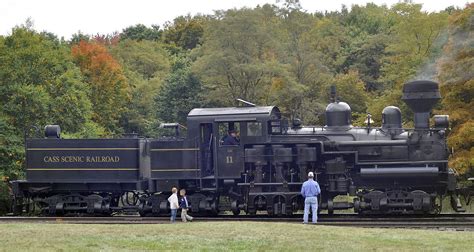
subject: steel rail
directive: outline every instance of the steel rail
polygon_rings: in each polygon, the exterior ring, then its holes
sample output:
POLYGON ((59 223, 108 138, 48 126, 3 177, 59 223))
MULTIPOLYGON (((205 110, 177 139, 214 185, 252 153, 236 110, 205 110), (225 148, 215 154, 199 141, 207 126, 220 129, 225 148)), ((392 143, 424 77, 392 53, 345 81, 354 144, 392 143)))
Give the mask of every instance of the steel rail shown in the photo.
MULTIPOLYGON (((320 216, 318 225, 357 227, 376 228, 411 228, 453 230, 459 230, 474 231, 474 214, 448 214, 435 216, 417 217, 405 217, 401 216, 391 217, 371 217, 352 215, 343 215, 334 216, 320 216)), ((33 217, 8 216, 4 217, 0 217, 0 223, 46 223, 69 224, 162 224, 169 223, 169 217, 150 217, 128 216, 96 217, 33 217)), ((195 221, 200 222, 232 221, 257 222, 276 222, 301 223, 301 215, 297 215, 289 217, 247 216, 230 216, 202 217, 196 216, 195 221)))

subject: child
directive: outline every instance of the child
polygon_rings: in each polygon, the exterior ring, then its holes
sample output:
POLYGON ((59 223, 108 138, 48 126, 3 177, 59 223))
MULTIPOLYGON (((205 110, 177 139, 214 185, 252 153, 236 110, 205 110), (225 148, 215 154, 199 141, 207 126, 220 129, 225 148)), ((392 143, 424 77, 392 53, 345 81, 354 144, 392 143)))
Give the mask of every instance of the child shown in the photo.
POLYGON ((181 189, 180 192, 181 199, 180 200, 181 214, 181 218, 183 222, 192 221, 193 219, 194 218, 187 214, 188 208, 189 210, 189 205, 186 197, 186 193, 185 189, 181 189))
POLYGON ((170 219, 171 223, 174 223, 176 219, 177 209, 179 208, 178 201, 177 193, 177 189, 176 187, 172 187, 172 194, 168 199, 168 200, 170 204, 171 213, 171 217, 170 219))

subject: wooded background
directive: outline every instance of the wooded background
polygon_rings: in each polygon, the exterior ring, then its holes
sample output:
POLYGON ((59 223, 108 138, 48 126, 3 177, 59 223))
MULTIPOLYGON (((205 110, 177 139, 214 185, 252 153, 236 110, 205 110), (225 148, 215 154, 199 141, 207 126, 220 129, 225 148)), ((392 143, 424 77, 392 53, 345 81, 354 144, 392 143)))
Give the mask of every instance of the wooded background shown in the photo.
POLYGON ((186 115, 194 107, 234 106, 238 97, 260 105, 278 105, 287 118, 301 118, 305 124, 324 125, 324 110, 329 100, 329 85, 336 85, 340 99, 349 103, 353 111, 354 125, 362 126, 367 112, 371 113, 376 125, 380 125, 382 109, 388 105, 399 106, 403 113, 404 126, 412 126, 412 114, 400 99, 402 86, 406 81, 418 79, 432 79, 440 82, 443 99, 433 112, 450 115, 451 129, 448 143, 454 151, 449 164, 465 177, 474 175, 474 122, 473 118, 474 74, 474 3, 462 9, 451 8, 435 13, 422 12, 419 4, 399 3, 389 7, 370 4, 334 12, 309 13, 289 1, 284 7, 265 5, 251 9, 247 8, 223 10, 208 16, 180 16, 162 27, 137 24, 111 34, 74 34, 71 40, 66 40, 46 31, 36 31, 31 20, 13 28, 9 35, 0 37, 0 175, 13 179, 22 178, 24 168, 24 135, 33 135, 33 125, 41 129, 47 124, 60 124, 64 138, 88 138, 111 137, 127 132, 135 132, 142 136, 156 137, 161 133, 158 127, 161 122, 177 122, 185 124, 186 115))

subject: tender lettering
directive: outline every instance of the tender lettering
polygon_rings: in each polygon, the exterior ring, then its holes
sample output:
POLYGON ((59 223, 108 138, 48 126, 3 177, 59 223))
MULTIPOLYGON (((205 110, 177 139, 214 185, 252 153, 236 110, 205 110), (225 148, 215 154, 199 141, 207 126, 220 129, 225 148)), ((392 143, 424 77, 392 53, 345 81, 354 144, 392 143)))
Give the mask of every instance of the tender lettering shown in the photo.
POLYGON ((60 161, 60 157, 58 156, 45 156, 43 159, 43 160, 45 163, 58 162, 60 161))
POLYGON ((61 162, 68 163, 73 163, 84 162, 84 157, 82 156, 62 156, 61 158, 61 162))
POLYGON ((112 162, 110 163, 115 163, 120 161, 120 158, 117 156, 87 156, 86 161, 87 162, 96 163, 100 162, 101 163, 107 163, 112 162))
POLYGON ((44 156, 42 160, 46 163, 116 163, 120 162, 120 157, 118 156, 44 156))

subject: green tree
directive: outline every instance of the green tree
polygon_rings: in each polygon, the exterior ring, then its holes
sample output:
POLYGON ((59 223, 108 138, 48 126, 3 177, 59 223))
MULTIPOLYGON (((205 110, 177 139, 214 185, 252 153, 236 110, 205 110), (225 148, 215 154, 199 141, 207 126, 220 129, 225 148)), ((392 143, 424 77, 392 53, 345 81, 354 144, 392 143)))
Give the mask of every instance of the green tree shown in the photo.
MULTIPOLYGON (((17 128, 14 127, 10 121, 11 119, 7 116, 0 112, 0 164, 1 168, 0 173, 0 177, 4 176, 12 179, 16 179, 22 177, 23 173, 24 159, 23 132, 17 128)), ((1 180, 0 183, 4 183, 1 180)))
POLYGON ((202 39, 204 32, 204 26, 206 21, 206 17, 202 16, 195 16, 193 17, 189 15, 184 16, 180 16, 174 19, 173 22, 166 22, 163 33, 163 40, 165 43, 173 45, 181 48, 190 50, 197 46, 202 44, 202 39))
POLYGON ((279 10, 280 23, 278 22, 280 34, 278 37, 280 45, 279 62, 285 65, 278 77, 272 78, 271 93, 274 102, 283 108, 288 117, 301 119, 306 123, 313 124, 322 123, 320 115, 323 114, 327 101, 323 96, 322 87, 332 78, 332 74, 322 60, 323 56, 322 52, 315 49, 314 44, 314 38, 312 30, 316 23, 319 19, 310 14, 302 12, 298 7, 287 3, 288 6, 279 10))
POLYGON ((122 40, 118 45, 111 48, 112 55, 127 69, 138 73, 145 79, 151 79, 157 77, 163 78, 165 74, 169 71, 170 66, 168 53, 161 44, 150 41, 122 40))
POLYGON ((276 29, 275 24, 277 20, 274 7, 266 5, 253 10, 249 9, 231 10, 216 13, 216 18, 208 23, 205 30, 204 43, 201 48, 199 57, 194 65, 194 71, 198 74, 205 84, 210 102, 222 105, 236 104, 235 99, 240 98, 263 104, 268 98, 268 90, 272 78, 279 67, 279 63, 277 59, 277 44, 271 32, 276 29))
POLYGON ((88 91, 83 82, 78 70, 73 64, 66 45, 62 44, 57 40, 51 41, 49 37, 45 37, 33 31, 23 27, 14 28, 12 34, 0 41, 0 61, 4 67, 0 68, 0 95, 2 102, 3 111, 5 115, 11 118, 10 123, 23 131, 33 125, 41 125, 56 123, 62 123, 66 130, 73 132, 79 129, 91 115, 91 106, 87 97, 88 91))
POLYGON ((381 74, 382 60, 387 54, 385 50, 390 41, 390 34, 395 23, 394 18, 390 16, 390 10, 385 6, 378 6, 369 2, 366 6, 362 6, 356 5, 352 6, 351 11, 341 17, 341 24, 347 28, 347 32, 350 38, 341 52, 345 59, 340 68, 342 72, 346 73, 351 70, 357 71, 364 82, 366 90, 374 91, 382 88, 381 82, 379 78, 381 74))
POLYGON ((153 136, 156 132, 157 121, 156 114, 157 109, 154 103, 154 98, 159 91, 163 81, 162 77, 157 77, 150 79, 144 79, 138 72, 127 70, 123 73, 127 76, 127 80, 132 84, 130 101, 126 106, 126 110, 121 114, 120 123, 121 126, 125 132, 135 132, 142 136, 153 136))
POLYGON ((92 38, 88 35, 84 34, 80 31, 77 31, 79 32, 73 34, 71 39, 70 42, 72 44, 77 44, 81 41, 90 41, 91 39, 92 38))
POLYGON ((111 52, 124 68, 124 73, 131 86, 131 99, 127 106, 127 110, 122 114, 120 122, 125 132, 134 132, 144 136, 152 136, 156 127, 156 108, 154 103, 154 99, 164 79, 168 75, 170 68, 169 55, 161 43, 147 40, 138 41, 134 40, 122 40, 118 45, 111 48, 111 52))
POLYGON ((382 76, 385 86, 389 88, 400 85, 415 76, 422 63, 426 62, 436 48, 435 43, 440 37, 447 24, 447 13, 443 12, 437 13, 427 13, 421 11, 422 5, 418 4, 404 3, 398 3, 393 6, 391 16, 395 21, 391 35, 392 41, 386 48, 387 55, 383 60, 382 76))
POLYGON ((59 124, 66 134, 75 134, 81 132, 86 125, 91 123, 90 119, 92 115, 91 104, 88 98, 89 90, 83 81, 78 68, 73 64, 68 45, 48 33, 38 33, 25 26, 13 28, 11 36, 0 37, 0 102, 0 175, 14 179, 23 177, 24 157, 24 140, 25 134, 29 135, 34 127, 41 131, 45 124, 59 124))
POLYGON ((191 63, 189 57, 183 55, 179 56, 175 56, 170 73, 166 78, 155 99, 156 114, 160 121, 165 122, 178 122, 182 124, 186 124, 186 117, 190 110, 197 107, 202 107, 203 103, 202 94, 202 86, 200 80, 190 69, 191 63))
POLYGON ((147 40, 156 41, 160 40, 162 33, 162 31, 158 25, 152 25, 151 28, 148 27, 142 24, 136 24, 138 25, 131 26, 126 28, 122 30, 122 33, 120 33, 120 38, 124 40, 128 39, 141 41, 142 40, 147 40))
POLYGON ((346 60, 347 55, 343 53, 344 49, 349 45, 350 41, 347 28, 342 25, 333 18, 327 16, 317 20, 311 31, 311 36, 313 43, 313 47, 315 51, 319 52, 320 58, 321 61, 326 68, 334 74, 343 72, 343 65, 346 60))

